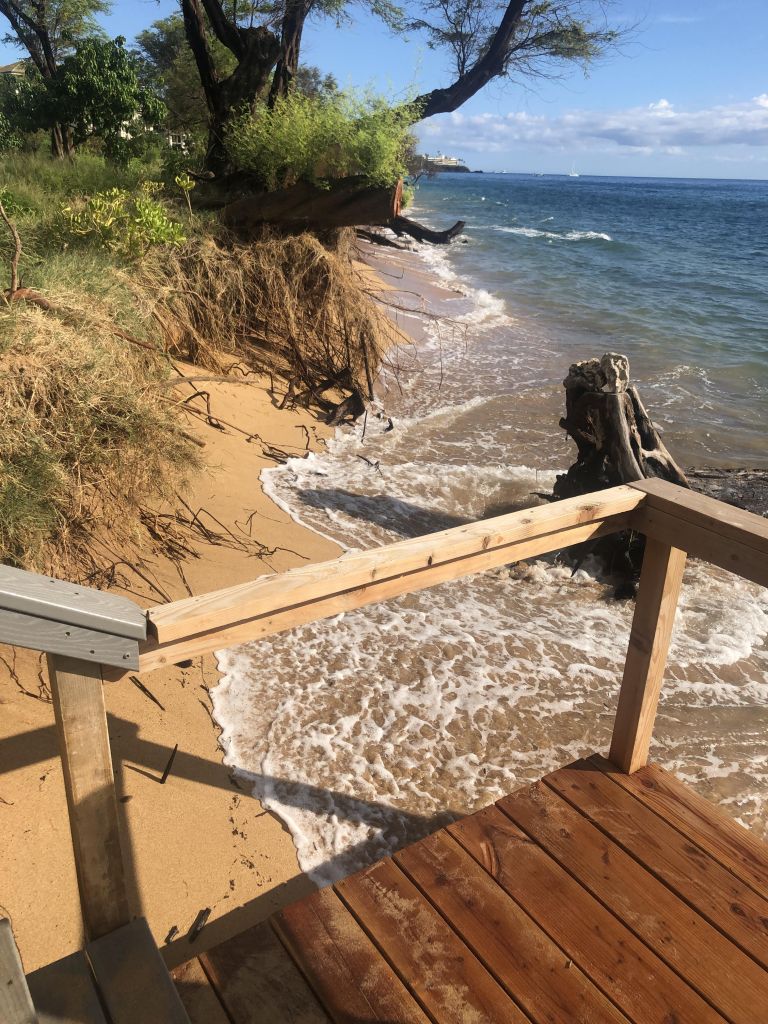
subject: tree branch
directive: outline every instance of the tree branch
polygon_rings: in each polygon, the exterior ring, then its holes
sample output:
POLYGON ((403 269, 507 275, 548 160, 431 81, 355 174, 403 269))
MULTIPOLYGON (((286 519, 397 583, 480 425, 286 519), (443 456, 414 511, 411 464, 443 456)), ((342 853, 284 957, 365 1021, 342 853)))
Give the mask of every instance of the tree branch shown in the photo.
POLYGON ((412 104, 419 112, 420 119, 456 110, 494 78, 505 72, 509 55, 512 49, 516 33, 529 0, 510 0, 504 16, 484 54, 462 75, 448 87, 433 90, 420 96, 412 104))

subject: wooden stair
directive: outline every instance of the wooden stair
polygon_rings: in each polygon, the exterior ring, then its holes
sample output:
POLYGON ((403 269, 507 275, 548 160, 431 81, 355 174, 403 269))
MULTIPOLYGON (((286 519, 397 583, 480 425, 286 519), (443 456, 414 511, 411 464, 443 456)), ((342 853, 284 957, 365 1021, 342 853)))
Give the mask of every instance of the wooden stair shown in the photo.
POLYGON ((138 918, 103 937, 88 943, 86 948, 31 973, 25 979, 8 921, 0 920, 0 1023, 5 1024, 190 1024, 183 1005, 144 919, 138 918))

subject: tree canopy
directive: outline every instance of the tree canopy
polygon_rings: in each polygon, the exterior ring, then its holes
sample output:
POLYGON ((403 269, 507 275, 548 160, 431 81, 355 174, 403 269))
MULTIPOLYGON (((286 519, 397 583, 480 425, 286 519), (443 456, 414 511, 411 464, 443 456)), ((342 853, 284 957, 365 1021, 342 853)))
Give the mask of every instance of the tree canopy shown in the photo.
MULTIPOLYGON (((619 34, 606 23, 605 11, 608 0, 509 0, 506 4, 497 0, 416 0, 407 19, 403 10, 389 0, 368 0, 368 9, 383 19, 391 30, 423 34, 429 46, 446 54, 451 80, 448 85, 435 87, 408 105, 413 122, 456 109, 494 79, 518 79, 533 75, 557 74, 569 65, 587 66, 616 41, 619 34)), ((220 169, 226 160, 223 143, 226 126, 233 113, 266 100, 271 107, 279 97, 286 97, 299 67, 302 36, 307 19, 312 15, 344 18, 351 8, 344 0, 270 0, 266 5, 220 0, 181 0, 186 36, 195 59, 210 116, 209 164, 220 169), (236 61, 234 69, 223 74, 217 66, 214 46, 224 46, 236 61)))
MULTIPOLYGON (((52 79, 56 74, 60 58, 71 50, 79 39, 100 34, 101 30, 96 20, 96 15, 110 11, 111 0, 0 0, 0 13, 8 22, 12 32, 2 39, 25 50, 38 73, 44 79, 52 79)), ((61 157, 72 151, 72 142, 59 124, 53 124, 51 142, 53 154, 61 157)))
MULTIPOLYGON (((159 125, 165 112, 162 102, 140 83, 136 58, 125 49, 123 37, 112 40, 94 37, 80 41, 73 51, 62 59, 53 77, 45 78, 35 73, 13 84, 13 122, 24 131, 33 131, 59 125, 75 147, 93 137, 101 140, 105 156, 113 162, 123 163, 141 148, 146 131, 159 125)), ((7 116, 8 104, 2 104, 7 116)))

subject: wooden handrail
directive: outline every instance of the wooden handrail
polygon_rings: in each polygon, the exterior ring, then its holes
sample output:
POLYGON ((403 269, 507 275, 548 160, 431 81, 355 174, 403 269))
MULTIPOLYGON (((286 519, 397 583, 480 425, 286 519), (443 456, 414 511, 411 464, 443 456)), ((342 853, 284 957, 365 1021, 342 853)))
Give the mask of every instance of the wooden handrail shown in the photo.
MULTIPOLYGON (((646 764, 687 551, 768 587, 768 523, 759 517, 662 481, 640 482, 483 521, 258 579, 232 588, 154 608, 148 614, 150 639, 140 646, 140 671, 146 672, 179 661, 473 573, 558 550, 586 540, 632 527, 648 536, 611 747, 611 760, 628 773, 646 764)), ((50 665, 84 919, 89 934, 99 934, 124 922, 129 915, 119 842, 116 807, 101 678, 122 678, 124 671, 53 656, 50 665)))
MULTIPOLYGON (((328 562, 309 565, 219 591, 159 606, 148 611, 150 639, 140 646, 140 671, 146 672, 228 646, 238 644, 379 601, 523 559, 558 550, 628 527, 628 514, 642 503, 644 496, 632 487, 620 486, 593 494, 536 507, 362 552, 354 552, 328 562)), ((120 679, 125 673, 105 668, 105 678, 120 679)))
POLYGON ((661 480, 643 480, 629 485, 645 496, 645 501, 630 514, 630 524, 639 532, 671 545, 683 548, 689 555, 709 562, 763 586, 768 586, 768 520, 712 498, 661 480))

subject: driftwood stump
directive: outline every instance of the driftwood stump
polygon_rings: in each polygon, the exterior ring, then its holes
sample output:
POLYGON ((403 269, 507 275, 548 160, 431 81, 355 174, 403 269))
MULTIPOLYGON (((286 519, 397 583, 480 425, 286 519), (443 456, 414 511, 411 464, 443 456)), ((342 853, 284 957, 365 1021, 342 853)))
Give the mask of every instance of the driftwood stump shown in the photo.
POLYGON ((636 387, 630 383, 628 358, 623 355, 608 352, 600 359, 592 359, 573 364, 564 383, 566 394, 566 415, 559 424, 575 442, 578 450, 576 461, 565 474, 558 476, 554 489, 555 498, 565 498, 649 477, 659 477, 683 486, 689 486, 685 475, 665 447, 640 398, 636 387))

